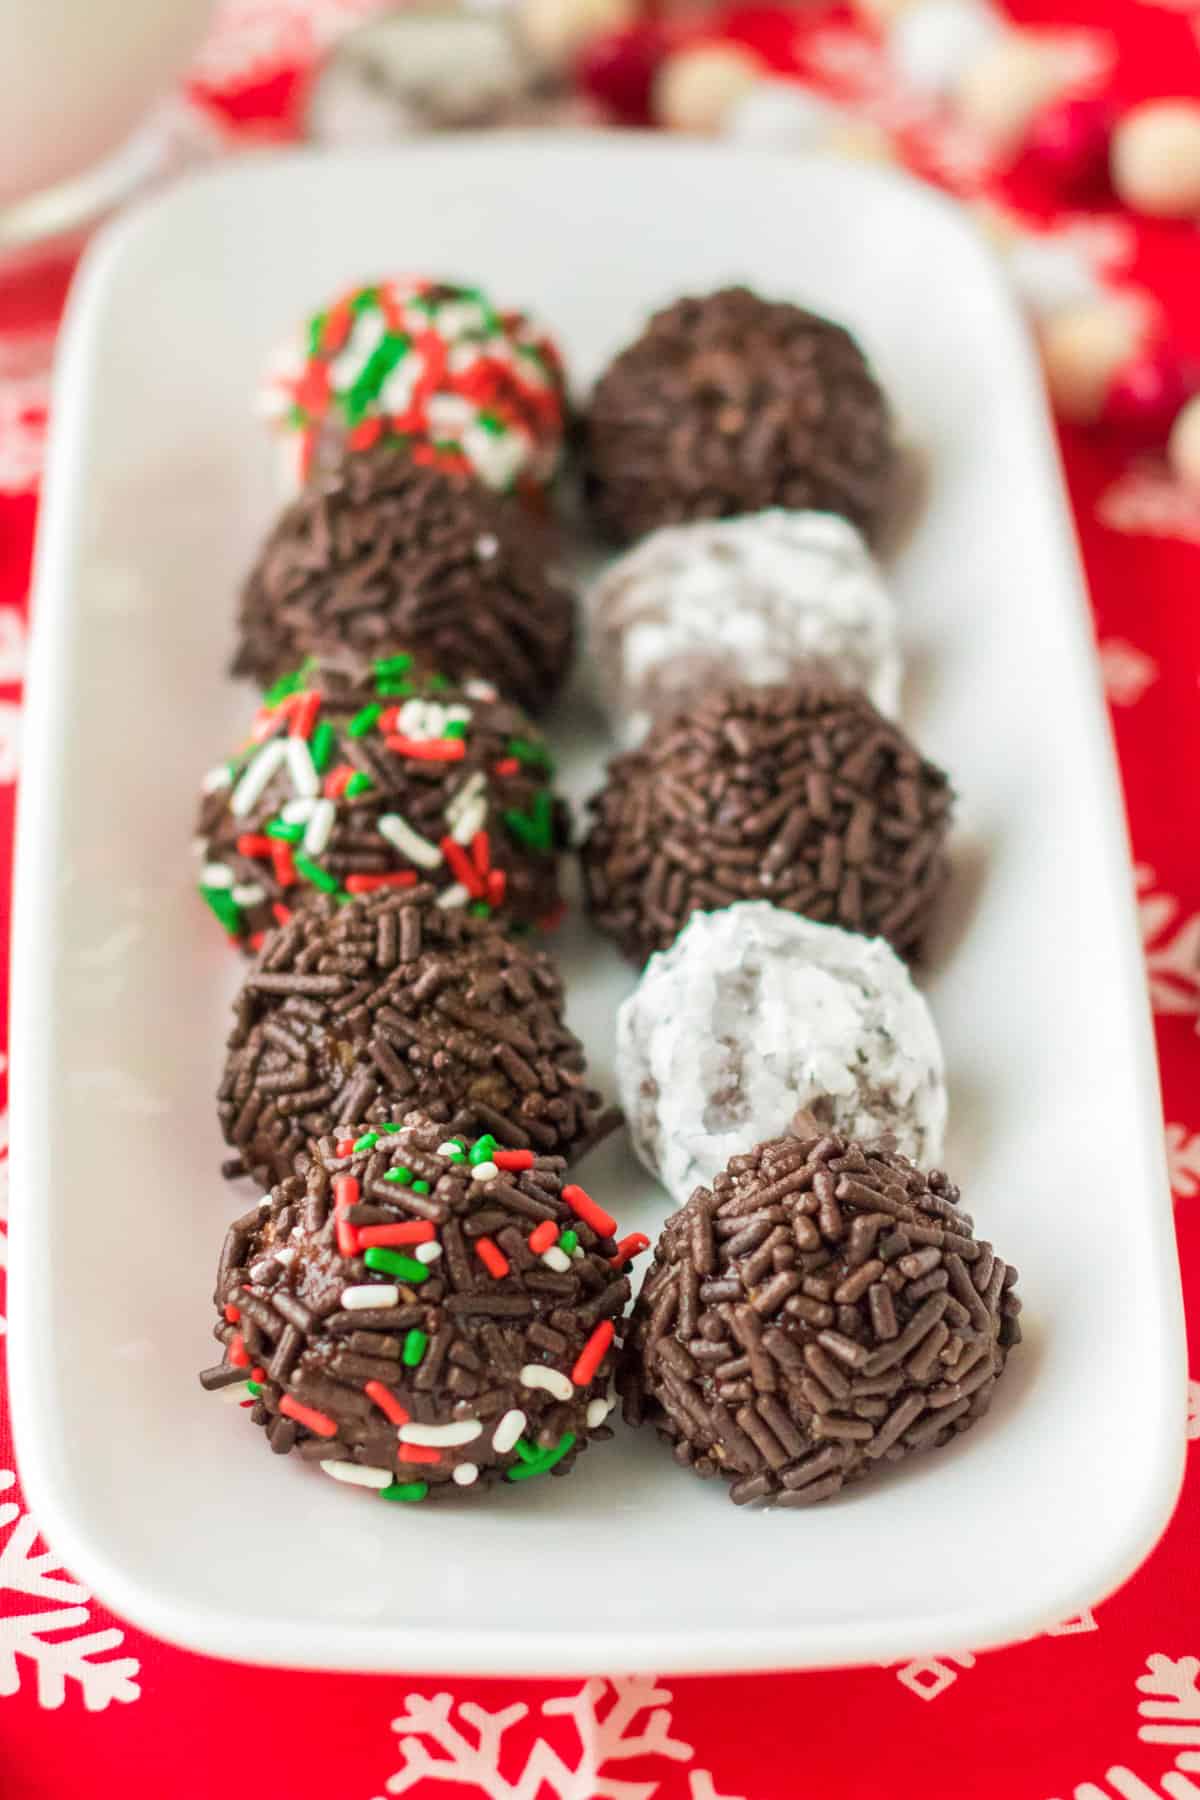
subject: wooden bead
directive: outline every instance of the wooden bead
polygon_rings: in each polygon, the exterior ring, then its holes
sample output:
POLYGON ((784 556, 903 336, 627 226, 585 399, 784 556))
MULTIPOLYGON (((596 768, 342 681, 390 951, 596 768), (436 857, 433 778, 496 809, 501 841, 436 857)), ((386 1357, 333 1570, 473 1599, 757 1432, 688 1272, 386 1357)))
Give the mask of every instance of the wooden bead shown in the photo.
POLYGON ((1019 149, 1035 115, 1053 96, 1061 80, 1059 61, 1051 49, 1027 35, 1012 32, 984 50, 958 81, 955 106, 962 121, 980 134, 998 155, 1013 156, 1019 149))
POLYGON ((1106 300, 1060 311, 1045 321, 1039 334, 1047 382, 1055 409, 1063 418, 1076 423, 1090 423, 1100 418, 1111 385, 1119 369, 1136 353, 1144 330, 1131 309, 1106 300))
POLYGON ((1110 164, 1113 184, 1121 200, 1133 209, 1154 217, 1175 218, 1200 213, 1200 105, 1188 99, 1152 101, 1133 108, 1118 125, 1113 135, 1110 164))
POLYGON ((1200 395, 1188 401, 1176 418, 1169 437, 1167 454, 1170 468, 1176 479, 1194 494, 1200 495, 1200 395))
POLYGON ((730 111, 749 91, 763 72, 760 60, 751 52, 731 44, 704 44, 679 51, 666 59, 655 80, 653 92, 653 114, 658 123, 674 130, 710 134, 721 130, 730 111))

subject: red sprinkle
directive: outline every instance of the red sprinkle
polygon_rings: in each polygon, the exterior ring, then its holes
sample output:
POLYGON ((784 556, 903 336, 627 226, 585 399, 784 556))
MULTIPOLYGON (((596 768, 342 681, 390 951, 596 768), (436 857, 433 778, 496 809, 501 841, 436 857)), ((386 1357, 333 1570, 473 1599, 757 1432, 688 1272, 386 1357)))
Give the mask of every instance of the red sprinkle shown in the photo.
POLYGON ((327 773, 323 785, 323 793, 326 798, 338 799, 342 797, 346 787, 356 771, 351 765, 345 764, 336 767, 327 773))
POLYGON ((582 1188, 572 1183, 562 1188, 562 1199, 571 1207, 572 1211, 595 1231, 601 1238, 615 1236, 617 1228, 615 1220, 592 1200, 582 1188))
MULTIPOLYGON (((388 735, 385 741, 388 748, 413 760, 435 762, 451 762, 464 759, 466 750, 465 740, 457 738, 448 738, 421 740, 414 740, 398 734, 388 735)), ((417 460, 415 451, 412 460, 417 460)))
POLYGON ((267 1376, 266 1370, 260 1366, 254 1366, 250 1372, 250 1379, 260 1384, 265 1383, 267 1376))
POLYGON ((357 1254, 358 1232, 344 1217, 347 1210, 358 1203, 360 1196, 360 1184, 354 1176, 340 1175, 334 1181, 336 1233, 339 1253, 347 1258, 357 1254))
POLYGON ((288 924, 292 916, 291 909, 279 902, 275 902, 272 907, 272 911, 277 923, 281 926, 288 924))
POLYGON ((492 1153, 492 1160, 499 1169, 511 1171, 524 1171, 533 1167, 535 1159, 533 1151, 526 1149, 514 1149, 512 1150, 497 1150, 492 1153))
POLYGON ((475 1251, 493 1278, 500 1279, 509 1274, 510 1266, 508 1260, 498 1246, 491 1238, 484 1236, 475 1240, 475 1251))
POLYGON ((389 874, 349 874, 345 880, 345 886, 348 892, 354 894, 364 894, 387 888, 405 888, 417 885, 419 877, 415 871, 401 871, 389 874))
POLYGON ((491 906, 498 907, 503 904, 507 887, 507 876, 505 870, 498 868, 493 868, 488 872, 487 887, 487 900, 491 906))
POLYGON ((358 1233, 358 1241, 360 1248, 418 1244, 432 1241, 435 1236, 434 1225, 428 1221, 415 1221, 390 1225, 361 1228, 358 1233))
POLYGON ((495 763, 493 771, 494 775, 499 778, 506 778, 514 776, 520 773, 521 765, 518 759, 514 757, 506 757, 495 763))
POLYGON ((435 1464, 440 1461, 440 1453, 438 1449, 414 1444, 402 1444, 399 1448, 397 1460, 404 1463, 435 1464))
POLYGON ((473 898, 482 898, 486 891, 486 883, 481 880, 479 872, 463 848, 449 835, 440 840, 439 846, 447 863, 458 882, 462 884, 473 898))
POLYGON ((378 415, 361 421, 348 435, 347 442, 349 449, 358 450, 370 448, 381 439, 384 428, 384 419, 378 415))
POLYGON ((399 729, 399 723, 401 708, 399 704, 394 704, 383 710, 377 721, 377 728, 385 734, 396 733, 399 729))
POLYGON ((251 949, 256 953, 261 949, 262 945, 265 940, 266 934, 265 930, 261 930, 251 935, 248 941, 251 949))
POLYGON ((283 839, 271 839, 271 854, 275 878, 281 888, 286 889, 296 884, 297 878, 291 845, 283 839))
POLYGON ((297 696, 291 715, 290 735, 294 737, 307 738, 311 735, 323 698, 318 690, 297 696))
POLYGON ((241 1333, 235 1333, 228 1344, 228 1360, 232 1366, 240 1368, 249 1367, 251 1360, 247 1351, 241 1333))
POLYGON ((351 1138, 348 1138, 337 1141, 335 1148, 335 1152, 338 1157, 346 1156, 352 1153, 355 1140, 351 1138))
POLYGON ((236 1305, 229 1303, 224 1306, 223 1313, 224 1317, 227 1322, 236 1324, 240 1319, 241 1315, 240 1310, 236 1305))
POLYGON ((284 1394, 279 1401, 279 1412, 284 1415, 305 1426, 322 1438, 331 1438, 337 1435, 338 1429, 337 1423, 328 1416, 298 1401, 291 1394, 284 1394))
POLYGON ((559 1235, 558 1226, 550 1219, 538 1225, 531 1233, 528 1239, 529 1248, 535 1254, 542 1255, 557 1242, 559 1235))
POLYGON ((614 1326, 612 1320, 605 1320, 597 1326, 588 1339, 573 1368, 571 1378, 576 1386, 586 1386, 594 1377, 615 1335, 614 1326))
POLYGON ((408 1423, 410 1418, 409 1413, 382 1383, 376 1380, 369 1380, 364 1387, 364 1392, 383 1412, 392 1423, 398 1426, 408 1423))
POLYGON ((480 830, 473 837, 471 843, 471 853, 475 864, 481 875, 487 875, 491 867, 490 854, 490 841, 486 831, 480 830))
POLYGON ((650 1241, 646 1235, 638 1231, 627 1236, 618 1243, 617 1252, 609 1261, 611 1267, 615 1270, 621 1270, 634 1257, 640 1254, 649 1247, 650 1241))
POLYGON ((236 841, 236 848, 240 855, 256 859, 270 857, 273 853, 275 840, 259 834, 241 834, 236 841))

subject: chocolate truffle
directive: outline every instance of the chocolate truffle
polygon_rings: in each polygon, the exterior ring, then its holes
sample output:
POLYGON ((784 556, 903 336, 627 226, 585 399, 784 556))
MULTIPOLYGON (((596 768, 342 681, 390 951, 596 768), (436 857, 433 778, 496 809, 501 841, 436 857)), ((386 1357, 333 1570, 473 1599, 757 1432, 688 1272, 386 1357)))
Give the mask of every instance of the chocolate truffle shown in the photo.
POLYGON ((845 515, 871 539, 883 522, 893 478, 894 452, 889 409, 858 345, 844 328, 790 303, 765 301, 742 286, 684 299, 655 314, 641 336, 615 358, 597 384, 585 426, 585 488, 596 524, 616 541, 629 542, 665 524, 751 513, 773 506, 845 515))
POLYGON ((253 1400, 251 1416, 278 1455, 294 1450, 334 1478, 403 1503, 568 1472, 591 1439, 608 1436, 609 1381, 630 1286, 623 1270, 642 1239, 615 1242, 616 1223, 583 1189, 566 1181, 562 1158, 500 1147, 491 1135, 452 1137, 414 1112, 402 1121, 348 1126, 315 1144, 305 1170, 287 1178, 227 1232, 214 1295, 225 1361, 200 1375, 203 1386, 253 1400))
POLYGON ((448 907, 429 883, 414 888, 381 892, 344 905, 324 894, 268 937, 235 1003, 235 1021, 217 1100, 224 1137, 263 1186, 292 1174, 308 1140, 326 1135, 346 1120, 376 1121, 416 1108, 449 1133, 490 1131, 503 1146, 577 1157, 615 1122, 587 1082, 583 1049, 563 1020, 563 988, 550 957, 513 939, 491 921, 448 907))
POLYGON ((582 853, 588 905, 597 926, 639 965, 654 951, 668 948, 692 912, 718 909, 739 900, 766 899, 782 909, 887 940, 906 959, 918 953, 946 873, 944 845, 953 801, 948 781, 861 693, 814 680, 789 686, 718 688, 656 724, 641 747, 612 761, 606 784, 589 804, 594 819, 582 853))
POLYGON ((280 435, 286 452, 285 475, 287 492, 349 450, 362 450, 381 442, 398 443, 423 465, 461 472, 500 492, 539 493, 558 471, 564 431, 565 391, 561 357, 550 335, 521 312, 498 310, 480 289, 409 275, 352 288, 306 321, 294 339, 275 351, 263 375, 259 409, 280 435))
POLYGON ((233 670, 268 685, 322 647, 352 648, 375 658, 403 649, 426 656, 453 681, 479 675, 533 712, 545 711, 566 674, 573 644, 573 601, 557 563, 558 545, 551 531, 465 476, 417 466, 401 446, 388 444, 347 456, 333 469, 318 473, 282 513, 243 588, 240 617, 241 642, 233 670))
POLYGON ((924 1168, 942 1156, 947 1105, 942 1049, 930 1012, 903 964, 885 942, 812 921, 760 902, 741 902, 718 912, 693 914, 671 948, 653 957, 617 1016, 617 1070, 621 1100, 639 1157, 681 1203, 699 1183, 711 1183, 733 1155, 788 1129, 797 1113, 807 1116, 813 1128, 873 1140, 889 1132, 897 1149, 924 1168))
POLYGON ((771 684, 818 672, 865 690, 884 713, 893 714, 898 703, 900 671, 894 604, 879 569, 856 528, 831 513, 771 510, 741 517, 663 527, 615 561, 592 585, 586 598, 590 646, 610 713, 624 745, 638 743, 655 716, 674 709, 690 694, 730 680, 771 684))
POLYGON ((673 1446, 676 1460, 701 1476, 723 1475, 735 1503, 764 1499, 789 1508, 810 1505, 910 1453, 944 1444, 983 1414, 1019 1332, 1016 1272, 975 1235, 955 1187, 943 1173, 924 1174, 898 1153, 833 1136, 774 1139, 741 1156, 666 1223, 632 1317, 618 1381, 630 1422, 651 1421, 673 1446))
POLYGON ((554 766, 540 734, 519 709, 479 678, 454 686, 403 652, 378 661, 332 652, 279 682, 265 698, 244 748, 206 776, 198 823, 201 892, 225 929, 246 949, 320 892, 351 896, 426 882, 438 888, 440 903, 521 923, 550 922, 560 906, 557 852, 568 842, 569 814, 550 786, 554 766))

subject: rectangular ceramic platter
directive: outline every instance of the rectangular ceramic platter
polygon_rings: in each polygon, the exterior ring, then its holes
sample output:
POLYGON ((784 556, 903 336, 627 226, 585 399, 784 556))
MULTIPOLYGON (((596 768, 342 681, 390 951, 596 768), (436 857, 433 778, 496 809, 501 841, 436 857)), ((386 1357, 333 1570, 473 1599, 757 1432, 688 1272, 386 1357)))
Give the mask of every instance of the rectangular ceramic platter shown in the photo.
MULTIPOLYGON (((163 1637, 224 1656, 331 1667, 519 1672, 731 1669, 897 1659, 1028 1635, 1096 1600, 1134 1568, 1166 1521, 1180 1476, 1183 1414, 1180 1314, 1156 1085, 1119 803, 1072 540, 1031 351, 989 254, 952 207, 901 178, 855 166, 668 142, 493 138, 346 157, 261 161, 186 184, 97 244, 75 295, 60 375, 39 571, 15 961, 11 1367, 21 1463, 33 1510, 68 1565, 121 1613, 163 1637), (1027 1336, 986 1422, 952 1447, 806 1514, 733 1511, 721 1487, 688 1479, 649 1433, 600 1447, 569 1480, 528 1484, 485 1505, 394 1509, 268 1454, 259 1432, 194 1380, 211 1355, 209 1292, 225 1220, 246 1202, 223 1188, 212 1097, 237 967, 191 890, 190 829, 198 776, 243 732, 251 699, 225 681, 235 586, 274 507, 274 456, 250 414, 256 371, 281 330, 342 286, 395 268, 480 281, 507 302, 532 304, 559 333, 580 392, 658 303, 736 278, 835 315, 861 335, 930 467, 929 502, 894 572, 911 675, 904 717, 961 792, 955 880, 927 985, 952 1071, 949 1161, 977 1218, 1022 1273, 1027 1336)), ((572 1012, 601 1087, 613 1092, 614 1013, 632 977, 578 922, 562 939, 572 1012)), ((655 1231, 667 1204, 620 1144, 587 1164, 585 1178, 626 1227, 655 1231)), ((599 782, 606 739, 583 697, 551 723, 573 798, 599 782)))

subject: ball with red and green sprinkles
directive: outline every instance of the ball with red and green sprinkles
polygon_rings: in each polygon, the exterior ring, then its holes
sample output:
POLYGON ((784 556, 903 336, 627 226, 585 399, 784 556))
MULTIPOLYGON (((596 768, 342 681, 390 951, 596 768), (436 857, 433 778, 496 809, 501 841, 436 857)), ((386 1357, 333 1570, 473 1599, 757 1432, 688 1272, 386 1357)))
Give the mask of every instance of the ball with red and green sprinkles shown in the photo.
POLYGON ((522 927, 550 927, 561 913, 557 862, 570 834, 567 807, 553 790, 553 763, 539 731, 522 711, 481 678, 455 685, 405 651, 372 661, 350 653, 313 659, 268 691, 238 752, 204 776, 196 840, 201 895, 230 938, 248 952, 259 949, 264 935, 321 894, 344 899, 432 884, 441 908, 465 910, 522 927))
POLYGON ((290 1453, 339 1482, 401 1505, 509 1489, 569 1473, 588 1444, 608 1437, 612 1379, 630 1287, 628 1266, 648 1241, 636 1233, 622 1238, 605 1205, 569 1179, 561 1157, 505 1147, 492 1135, 445 1137, 444 1130, 415 1112, 396 1122, 348 1126, 314 1145, 307 1169, 286 1180, 227 1230, 214 1295, 222 1360, 199 1376, 203 1386, 247 1411, 276 1454, 290 1453))
POLYGON ((537 495, 554 477, 561 461, 566 407, 562 360, 552 338, 523 312, 499 310, 481 289, 410 274, 355 287, 306 320, 297 339, 281 346, 269 359, 260 390, 260 410, 285 443, 285 479, 292 488, 345 449, 363 449, 388 439, 405 445, 420 464, 467 473, 498 492, 537 495))

